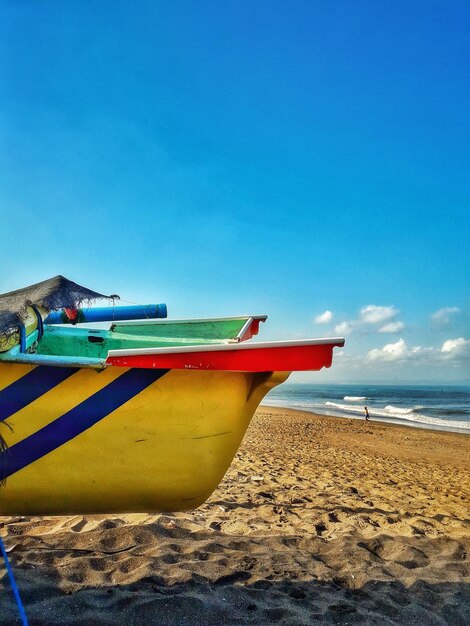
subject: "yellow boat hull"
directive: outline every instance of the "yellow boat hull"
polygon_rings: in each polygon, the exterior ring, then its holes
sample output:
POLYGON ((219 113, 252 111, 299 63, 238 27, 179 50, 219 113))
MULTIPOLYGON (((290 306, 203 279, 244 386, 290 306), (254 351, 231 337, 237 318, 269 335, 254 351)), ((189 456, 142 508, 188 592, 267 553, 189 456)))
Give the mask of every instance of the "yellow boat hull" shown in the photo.
POLYGON ((0 488, 0 515, 18 514, 29 515, 169 511, 195 508, 205 501, 217 486, 228 468, 239 446, 257 406, 269 390, 287 379, 289 372, 266 372, 260 373, 221 371, 159 370, 152 375, 148 370, 110 367, 100 372, 88 369, 71 370, 0 363, 0 433, 8 448, 0 454, 0 468, 6 481, 0 488))

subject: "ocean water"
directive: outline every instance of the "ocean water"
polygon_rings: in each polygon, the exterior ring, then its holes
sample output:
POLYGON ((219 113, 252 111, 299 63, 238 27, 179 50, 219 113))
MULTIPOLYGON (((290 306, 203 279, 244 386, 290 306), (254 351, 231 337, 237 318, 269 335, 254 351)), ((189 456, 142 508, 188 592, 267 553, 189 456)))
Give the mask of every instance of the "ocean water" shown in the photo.
POLYGON ((371 420, 442 430, 462 432, 470 434, 470 386, 426 386, 422 385, 412 386, 359 385, 293 384, 287 383, 273 389, 261 403, 266 406, 277 406, 309 411, 325 415, 364 419, 364 407, 367 406, 371 420))

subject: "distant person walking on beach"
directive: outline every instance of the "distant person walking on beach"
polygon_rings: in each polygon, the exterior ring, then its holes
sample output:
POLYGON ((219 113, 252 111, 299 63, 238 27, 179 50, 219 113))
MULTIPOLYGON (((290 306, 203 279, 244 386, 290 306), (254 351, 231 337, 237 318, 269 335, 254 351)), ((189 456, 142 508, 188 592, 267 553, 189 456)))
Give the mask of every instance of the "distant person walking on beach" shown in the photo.
POLYGON ((366 421, 370 421, 369 413, 368 410, 367 406, 364 407, 365 419, 366 421))

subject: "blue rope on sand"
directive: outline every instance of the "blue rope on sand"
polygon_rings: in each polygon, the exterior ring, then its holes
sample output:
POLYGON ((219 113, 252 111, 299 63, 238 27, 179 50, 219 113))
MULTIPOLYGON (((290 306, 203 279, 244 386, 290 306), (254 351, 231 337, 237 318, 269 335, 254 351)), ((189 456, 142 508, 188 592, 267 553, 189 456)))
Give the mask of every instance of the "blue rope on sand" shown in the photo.
POLYGON ((2 555, 5 562, 6 569, 10 580, 11 585, 19 611, 23 626, 28 626, 27 618, 15 580, 11 566, 1 537, 0 538, 0 551, 2 555))

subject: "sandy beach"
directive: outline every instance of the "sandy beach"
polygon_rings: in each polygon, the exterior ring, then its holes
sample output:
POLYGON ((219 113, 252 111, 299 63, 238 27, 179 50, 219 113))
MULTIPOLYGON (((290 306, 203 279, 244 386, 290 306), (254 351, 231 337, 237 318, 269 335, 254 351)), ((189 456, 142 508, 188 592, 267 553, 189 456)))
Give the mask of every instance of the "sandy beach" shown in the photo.
MULTIPOLYGON (((112 517, 0 518, 0 532, 9 554, 31 625, 200 624, 371 624, 462 625, 470 623, 470 440, 469 436, 321 416, 284 409, 262 407, 258 410, 234 462, 222 482, 207 503, 195 511, 172 514, 126 514, 112 517)), ((0 569, 0 625, 20 623, 3 565, 0 569)))

